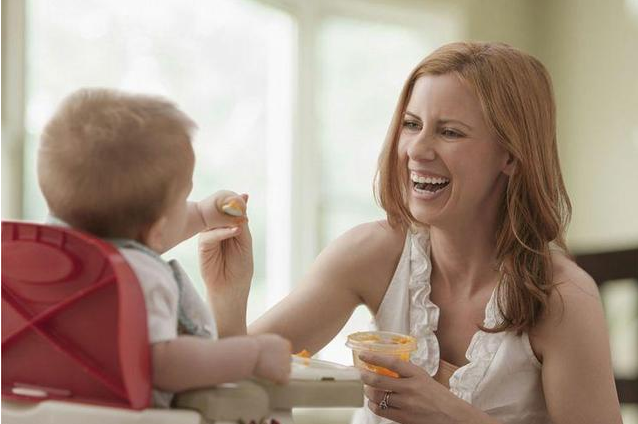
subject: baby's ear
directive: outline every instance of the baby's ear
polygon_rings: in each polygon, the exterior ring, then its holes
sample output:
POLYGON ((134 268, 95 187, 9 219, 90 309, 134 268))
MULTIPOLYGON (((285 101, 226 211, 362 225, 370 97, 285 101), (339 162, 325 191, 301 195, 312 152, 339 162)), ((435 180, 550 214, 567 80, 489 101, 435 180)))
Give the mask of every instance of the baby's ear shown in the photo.
POLYGON ((165 248, 165 234, 167 221, 166 217, 162 216, 147 228, 143 237, 143 243, 153 250, 157 252, 163 252, 165 248))

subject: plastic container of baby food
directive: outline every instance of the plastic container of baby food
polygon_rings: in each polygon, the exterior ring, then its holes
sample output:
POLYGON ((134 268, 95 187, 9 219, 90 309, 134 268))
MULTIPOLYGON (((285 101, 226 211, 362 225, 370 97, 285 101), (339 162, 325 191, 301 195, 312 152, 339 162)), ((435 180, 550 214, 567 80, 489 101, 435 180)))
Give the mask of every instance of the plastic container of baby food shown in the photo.
POLYGON ((369 331, 350 334, 347 339, 346 346, 352 349, 354 365, 358 368, 368 370, 379 374, 399 378, 397 373, 380 366, 369 364, 359 359, 359 354, 366 352, 398 358, 403 361, 409 361, 410 355, 417 347, 416 339, 408 335, 398 333, 378 331, 369 331))

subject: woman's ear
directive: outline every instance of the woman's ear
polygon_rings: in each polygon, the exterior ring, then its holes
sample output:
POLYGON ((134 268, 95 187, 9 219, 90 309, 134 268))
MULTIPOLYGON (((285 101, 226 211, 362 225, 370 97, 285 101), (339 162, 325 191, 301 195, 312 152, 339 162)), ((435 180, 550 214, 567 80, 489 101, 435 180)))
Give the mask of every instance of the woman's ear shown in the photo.
POLYGON ((148 227, 146 231, 142 235, 142 242, 147 246, 153 250, 157 252, 163 252, 165 243, 164 236, 165 236, 167 220, 165 216, 161 216, 161 217, 148 227))
POLYGON ((513 175, 516 169, 516 161, 514 157, 509 153, 506 155, 508 155, 507 160, 502 170, 503 173, 509 176, 513 175))

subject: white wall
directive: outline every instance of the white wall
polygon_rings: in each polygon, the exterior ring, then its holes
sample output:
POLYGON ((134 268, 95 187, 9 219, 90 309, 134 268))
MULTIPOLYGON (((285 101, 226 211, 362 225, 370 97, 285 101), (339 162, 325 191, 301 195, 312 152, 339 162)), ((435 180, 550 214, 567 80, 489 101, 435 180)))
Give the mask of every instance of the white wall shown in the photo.
POLYGON ((558 140, 563 173, 574 210, 567 238, 573 252, 602 250, 638 245, 638 0, 459 0, 452 2, 431 1, 430 5, 453 7, 464 24, 466 39, 507 42, 536 56, 547 66, 553 79, 558 111, 557 120, 558 140))
POLYGON ((538 29, 541 51, 539 56, 548 67, 554 79, 558 110, 558 133, 561 156, 567 187, 573 202, 574 211, 569 236, 570 245, 575 250, 592 250, 638 244, 638 0, 568 0, 556 1, 546 0, 544 5, 543 24, 538 29))

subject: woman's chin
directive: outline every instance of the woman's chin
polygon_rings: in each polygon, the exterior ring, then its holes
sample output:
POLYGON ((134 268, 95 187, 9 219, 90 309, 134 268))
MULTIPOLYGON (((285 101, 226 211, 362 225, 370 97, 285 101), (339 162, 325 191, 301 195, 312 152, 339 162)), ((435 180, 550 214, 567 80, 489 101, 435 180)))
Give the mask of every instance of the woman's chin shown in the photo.
POLYGON ((417 190, 413 187, 409 194, 409 208, 412 215, 419 223, 428 226, 436 226, 445 216, 443 210, 448 203, 452 187, 448 184, 446 187, 434 193, 417 190))
POLYGON ((410 207, 410 211, 412 215, 418 223, 427 226, 435 225, 440 219, 440 214, 439 212, 428 207, 424 207, 421 205, 415 205, 411 204, 410 207))

